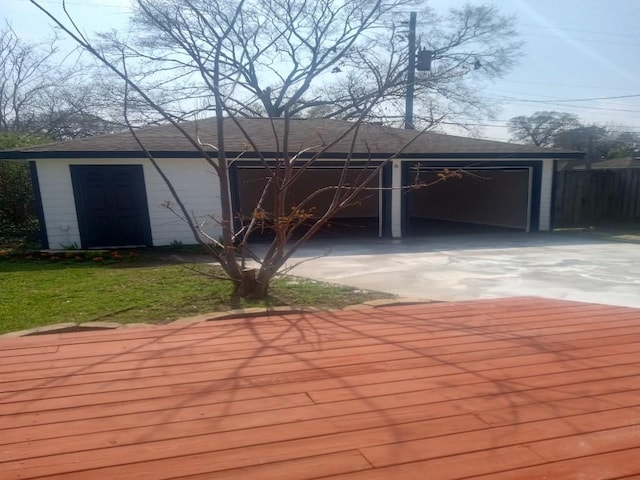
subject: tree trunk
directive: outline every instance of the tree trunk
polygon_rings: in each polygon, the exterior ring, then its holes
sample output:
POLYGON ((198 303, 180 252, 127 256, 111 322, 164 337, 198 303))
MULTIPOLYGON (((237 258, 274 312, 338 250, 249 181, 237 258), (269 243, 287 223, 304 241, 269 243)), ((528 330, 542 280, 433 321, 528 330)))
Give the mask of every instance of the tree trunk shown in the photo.
POLYGON ((252 299, 263 299, 267 297, 269 288, 270 279, 263 279, 264 275, 256 275, 258 271, 255 269, 244 269, 242 272, 241 280, 236 286, 236 295, 241 298, 252 299))

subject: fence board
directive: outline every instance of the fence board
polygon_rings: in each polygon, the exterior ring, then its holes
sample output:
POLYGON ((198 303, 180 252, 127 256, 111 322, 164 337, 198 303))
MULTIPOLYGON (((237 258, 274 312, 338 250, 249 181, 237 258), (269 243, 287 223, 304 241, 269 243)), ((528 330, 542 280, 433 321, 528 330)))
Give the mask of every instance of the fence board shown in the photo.
POLYGON ((630 169, 608 170, 570 170, 557 172, 554 187, 554 227, 581 227, 596 226, 616 222, 640 221, 640 169, 630 169))

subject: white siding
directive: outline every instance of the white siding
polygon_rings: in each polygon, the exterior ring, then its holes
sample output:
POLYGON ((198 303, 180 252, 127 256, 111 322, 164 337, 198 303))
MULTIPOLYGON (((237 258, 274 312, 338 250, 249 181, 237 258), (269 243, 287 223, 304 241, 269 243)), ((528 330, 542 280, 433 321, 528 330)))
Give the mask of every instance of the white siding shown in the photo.
POLYGON ((64 245, 74 244, 81 245, 70 174, 69 163, 65 160, 36 161, 38 178, 45 222, 50 248, 60 248, 64 245))
POLYGON ((540 193, 540 206, 539 229, 541 231, 549 231, 551 228, 551 209, 553 193, 553 186, 554 164, 555 160, 551 159, 544 159, 542 169, 540 193))
MULTIPOLYGON (((50 248, 60 248, 63 244, 80 243, 80 239, 70 172, 70 165, 93 165, 138 164, 143 165, 153 244, 156 246, 167 245, 175 240, 187 244, 196 243, 186 223, 163 205, 169 202, 177 212, 176 203, 161 177, 147 159, 106 159, 102 160, 90 159, 45 159, 36 162, 46 225, 50 248)), ((172 182, 191 215, 199 222, 204 222, 204 231, 215 238, 221 235, 220 226, 214 221, 220 217, 220 204, 219 185, 215 172, 203 159, 158 159, 159 164, 172 182)))
MULTIPOLYGON (((192 216, 198 224, 204 223, 203 230, 209 235, 217 239, 221 234, 221 228, 216 222, 220 217, 220 202, 219 183, 213 168, 201 159, 159 159, 159 164, 174 186, 179 196, 192 216)), ((160 176, 149 162, 145 162, 145 179, 152 232, 152 236, 154 245, 167 245, 176 240, 189 244, 195 243, 193 236, 186 223, 173 212, 163 206, 168 200, 171 204, 173 209, 177 211, 177 204, 160 176)))

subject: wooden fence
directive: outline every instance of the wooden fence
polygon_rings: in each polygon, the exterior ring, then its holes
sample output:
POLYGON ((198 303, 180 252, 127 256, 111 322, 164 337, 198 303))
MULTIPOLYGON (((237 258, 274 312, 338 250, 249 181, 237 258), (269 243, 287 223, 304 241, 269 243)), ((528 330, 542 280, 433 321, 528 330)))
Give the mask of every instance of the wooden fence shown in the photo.
POLYGON ((562 171, 557 172, 554 188, 554 202, 553 221, 554 227, 578 227, 599 226, 619 222, 640 221, 640 169, 617 169, 615 170, 584 170, 562 171))

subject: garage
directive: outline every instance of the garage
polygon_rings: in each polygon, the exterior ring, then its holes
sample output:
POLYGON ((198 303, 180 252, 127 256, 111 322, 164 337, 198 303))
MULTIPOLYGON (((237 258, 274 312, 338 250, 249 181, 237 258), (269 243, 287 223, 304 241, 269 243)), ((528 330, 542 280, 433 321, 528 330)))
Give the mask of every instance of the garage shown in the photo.
MULTIPOLYGON (((318 219, 330 203, 334 191, 321 189, 337 185, 344 166, 348 162, 347 184, 358 184, 363 172, 385 164, 359 196, 330 220, 317 235, 326 238, 370 239, 433 235, 439 233, 472 233, 500 229, 527 231, 549 231, 552 227, 554 173, 556 160, 579 160, 583 153, 429 132, 418 132, 369 123, 355 125, 343 119, 310 119, 237 118, 224 124, 226 157, 229 162, 230 195, 235 233, 248 221, 267 181, 263 162, 275 167, 284 158, 283 145, 294 165, 311 165, 291 188, 285 205, 295 206, 315 192, 321 191, 305 209, 318 219), (417 181, 430 184, 444 168, 464 170, 463 178, 450 180, 422 189, 410 188, 417 181), (247 136, 254 141, 249 148, 247 136)), ((77 243, 85 247, 185 243, 194 241, 191 229, 167 205, 174 203, 174 196, 129 131, 98 137, 0 152, 0 159, 31 162, 43 236, 42 243, 52 248, 77 243), (121 166, 138 166, 125 172, 121 166), (90 174, 75 167, 86 166, 90 174)), ((205 225, 207 238, 218 238, 223 232, 223 186, 216 177, 214 151, 205 159, 174 125, 141 128, 136 134, 159 163, 198 225, 205 225)), ((183 123, 183 130, 200 136, 204 145, 218 146, 219 119, 212 118, 183 123)), ((264 239, 273 235, 268 223, 274 195, 266 195, 264 239)))
MULTIPOLYGON (((366 190, 359 193, 348 206, 338 212, 323 228, 318 235, 329 238, 352 237, 376 238, 383 236, 383 225, 381 221, 385 202, 382 186, 382 172, 378 172, 366 185, 366 190)), ((332 201, 335 189, 323 189, 337 185, 343 172, 342 168, 330 165, 306 169, 299 178, 290 188, 287 200, 286 211, 299 204, 312 195, 315 196, 304 206, 313 216, 309 223, 322 216, 332 201)), ((268 177, 265 169, 259 166, 251 167, 242 166, 237 169, 236 209, 240 214, 242 223, 247 224, 250 220, 253 209, 258 202, 267 183, 268 177)), ((346 173, 345 185, 360 185, 364 178, 370 175, 375 167, 351 167, 346 173)), ((273 210, 273 189, 269 189, 265 195, 264 210, 269 215, 273 210)), ((273 234, 266 222, 264 228, 255 233, 267 239, 273 234)), ((306 230, 304 226, 299 229, 298 235, 303 234, 306 230)))
POLYGON ((403 204, 405 234, 415 236, 443 233, 471 233, 505 231, 511 230, 530 231, 535 223, 533 207, 533 185, 535 178, 533 165, 525 165, 470 167, 425 165, 418 162, 407 166, 406 172, 405 185, 425 185, 416 189, 408 188, 403 204), (444 169, 458 173, 442 181, 444 169))

